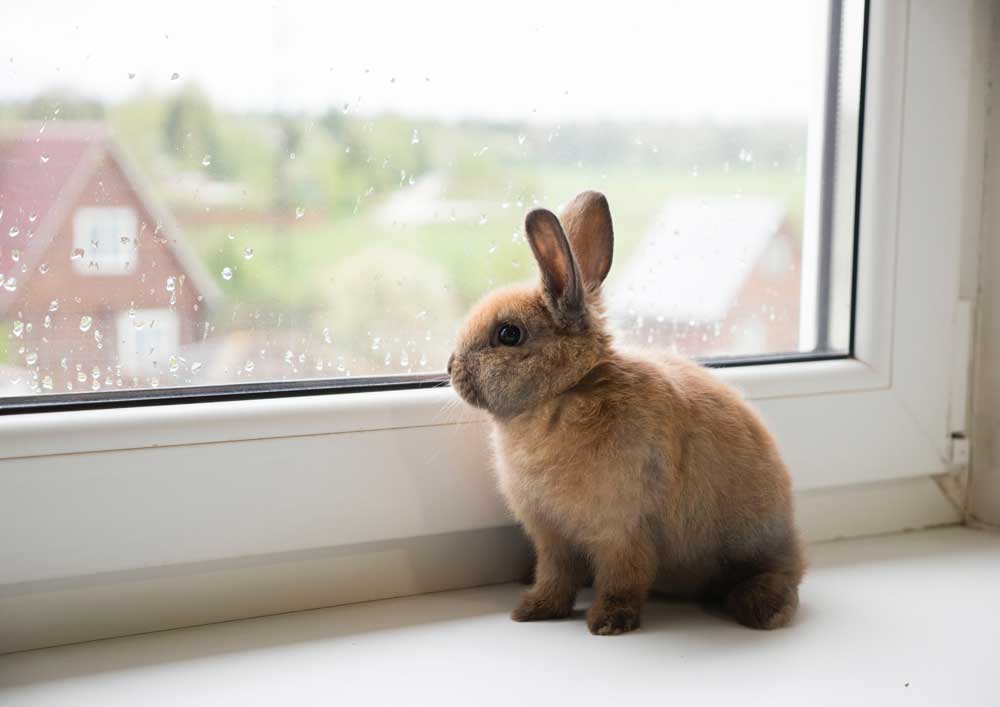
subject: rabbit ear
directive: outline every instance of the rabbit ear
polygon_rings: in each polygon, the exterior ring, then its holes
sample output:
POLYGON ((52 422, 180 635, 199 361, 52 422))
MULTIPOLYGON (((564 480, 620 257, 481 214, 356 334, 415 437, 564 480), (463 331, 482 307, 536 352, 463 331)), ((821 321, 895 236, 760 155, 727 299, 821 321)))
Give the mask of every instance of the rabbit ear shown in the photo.
POLYGON ((548 303, 556 314, 574 314, 580 311, 583 305, 583 291, 578 267, 569 243, 558 219, 552 212, 545 209, 535 209, 527 215, 525 223, 526 236, 541 271, 543 286, 548 303))
POLYGON ((600 286, 606 277, 611 267, 613 254, 613 226, 608 202, 603 194, 593 191, 585 191, 576 196, 564 209, 561 215, 561 220, 578 263, 585 287, 592 290, 600 286))

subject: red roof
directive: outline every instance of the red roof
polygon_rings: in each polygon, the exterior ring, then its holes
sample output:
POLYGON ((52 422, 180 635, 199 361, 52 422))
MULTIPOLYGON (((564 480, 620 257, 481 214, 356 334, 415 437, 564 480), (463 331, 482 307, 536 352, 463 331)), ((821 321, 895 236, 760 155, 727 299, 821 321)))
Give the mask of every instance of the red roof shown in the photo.
MULTIPOLYGON (((0 136, 0 209, 4 210, 0 222, 0 235, 9 234, 11 228, 18 228, 21 237, 20 244, 26 244, 28 232, 36 232, 58 200, 69 179, 82 162, 88 150, 94 145, 100 145, 108 136, 101 126, 89 125, 76 126, 68 130, 54 130, 43 124, 23 129, 18 135, 0 136)), ((10 264, 5 260, 0 258, 0 268, 6 269, 10 264)))

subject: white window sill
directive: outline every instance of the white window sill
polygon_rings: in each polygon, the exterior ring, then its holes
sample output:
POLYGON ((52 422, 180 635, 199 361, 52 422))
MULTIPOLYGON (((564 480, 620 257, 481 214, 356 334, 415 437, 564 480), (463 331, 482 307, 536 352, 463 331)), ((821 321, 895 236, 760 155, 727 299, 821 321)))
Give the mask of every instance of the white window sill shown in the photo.
POLYGON ((753 632, 689 605, 652 601, 639 633, 613 638, 589 636, 582 620, 517 625, 506 618, 521 588, 509 585, 447 592, 191 628, 0 656, 0 702, 8 707, 63 704, 111 706, 115 705, 434 704, 737 704, 929 704, 995 705, 993 638, 1000 633, 995 587, 1000 583, 1000 537, 974 530, 954 528, 824 544, 813 548, 813 567, 803 588, 801 613, 790 628, 770 633, 753 632))

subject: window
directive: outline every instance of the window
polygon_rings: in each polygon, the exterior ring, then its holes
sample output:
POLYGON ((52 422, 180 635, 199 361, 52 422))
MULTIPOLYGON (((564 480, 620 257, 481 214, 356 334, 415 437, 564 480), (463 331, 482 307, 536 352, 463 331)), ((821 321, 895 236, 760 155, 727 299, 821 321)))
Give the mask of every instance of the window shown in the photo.
POLYGON ((146 375, 154 379, 188 363, 174 352, 178 351, 178 344, 180 340, 178 317, 176 311, 168 309, 130 311, 119 315, 116 324, 118 340, 118 361, 123 375, 146 375))
POLYGON ((130 207, 84 207, 78 209, 73 216, 73 250, 70 256, 78 273, 89 275, 126 275, 135 268, 135 240, 137 231, 136 214, 130 207))
MULTIPOLYGON (((115 1, 87 11, 68 1, 43 14, 60 41, 34 42, 31 32, 12 32, 0 98, 4 138, 0 145, 0 228, 8 233, 0 264, 6 287, 0 305, 7 351, 3 390, 11 397, 81 392, 75 366, 101 369, 87 393, 278 382, 363 383, 370 378, 441 374, 462 314, 484 293, 503 283, 537 277, 522 231, 524 212, 538 205, 556 209, 581 189, 602 189, 610 199, 616 227, 615 265, 606 287, 609 313, 624 342, 711 359, 842 357, 850 353, 854 194, 860 90, 863 7, 860 2, 772 0, 748 3, 683 1, 568 14, 556 4, 514 3, 484 20, 476 6, 447 2, 409 7, 377 2, 329 9, 310 3, 249 3, 241 9, 241 30, 220 53, 214 28, 228 23, 230 9, 187 2, 158 11, 115 1), (143 310, 168 310, 176 320, 150 360, 136 348, 152 331, 121 332, 143 310), (96 345, 108 327, 77 332, 82 318, 117 323, 119 346, 96 345)), ((43 22, 29 7, 0 10, 4 27, 43 22)))

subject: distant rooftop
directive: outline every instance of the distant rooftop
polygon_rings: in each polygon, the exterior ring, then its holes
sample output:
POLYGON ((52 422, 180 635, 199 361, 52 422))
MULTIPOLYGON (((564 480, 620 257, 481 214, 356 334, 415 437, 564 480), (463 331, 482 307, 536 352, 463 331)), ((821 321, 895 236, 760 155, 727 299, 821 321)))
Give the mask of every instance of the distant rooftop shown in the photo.
POLYGON ((672 320, 718 321, 724 318, 785 217, 785 208, 778 200, 756 197, 713 196, 674 197, 668 201, 624 268, 616 273, 607 294, 609 312, 617 318, 662 316, 672 320))

